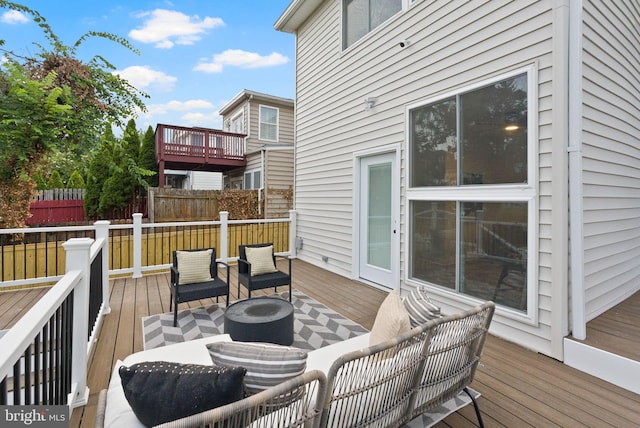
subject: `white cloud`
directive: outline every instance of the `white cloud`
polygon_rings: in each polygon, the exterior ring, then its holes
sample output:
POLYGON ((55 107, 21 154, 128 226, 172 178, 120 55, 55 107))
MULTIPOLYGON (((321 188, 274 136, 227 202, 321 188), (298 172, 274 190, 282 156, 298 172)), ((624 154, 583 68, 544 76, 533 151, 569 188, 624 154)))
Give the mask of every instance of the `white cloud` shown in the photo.
POLYGON ((215 54, 211 62, 202 62, 193 68, 196 71, 201 71, 211 73, 217 73, 222 72, 225 65, 243 68, 259 68, 275 66, 285 64, 289 62, 289 58, 281 54, 274 52, 266 56, 261 56, 260 54, 236 49, 229 49, 219 54, 215 54))
POLYGON ((191 112, 180 116, 180 126, 199 126, 214 129, 222 129, 222 117, 216 112, 203 113, 199 112, 191 112))
POLYGON ((200 99, 195 100, 181 101, 169 101, 169 103, 148 105, 147 108, 147 115, 163 115, 171 112, 197 110, 216 109, 212 102, 200 99))
POLYGON ((162 72, 153 70, 146 66, 131 66, 119 71, 113 72, 126 80, 132 85, 138 89, 144 89, 152 87, 162 91, 170 91, 173 87, 177 80, 177 78, 166 74, 162 72))
POLYGON ((163 9, 156 9, 150 12, 141 13, 136 17, 146 18, 146 20, 141 28, 129 31, 129 37, 143 43, 155 43, 156 47, 165 49, 173 47, 174 44, 185 45, 190 45, 201 39, 201 36, 211 29, 224 25, 223 19, 219 18, 206 17, 201 20, 197 15, 189 16, 179 12, 163 9))
POLYGON ((0 16, 0 22, 13 25, 14 24, 21 24, 29 22, 29 18, 21 12, 13 10, 11 10, 4 13, 0 16))

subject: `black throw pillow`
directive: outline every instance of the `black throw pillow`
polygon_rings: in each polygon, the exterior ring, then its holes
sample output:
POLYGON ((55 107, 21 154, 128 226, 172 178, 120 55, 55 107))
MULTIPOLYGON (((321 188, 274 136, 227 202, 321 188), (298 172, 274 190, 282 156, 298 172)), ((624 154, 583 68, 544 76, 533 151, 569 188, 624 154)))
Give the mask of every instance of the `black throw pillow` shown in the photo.
POLYGON ((195 414, 239 400, 243 398, 245 369, 241 367, 222 367, 206 365, 187 364, 159 361, 151 361, 132 365, 131 367, 121 366, 119 372, 125 396, 135 414, 144 425, 153 426, 195 414))

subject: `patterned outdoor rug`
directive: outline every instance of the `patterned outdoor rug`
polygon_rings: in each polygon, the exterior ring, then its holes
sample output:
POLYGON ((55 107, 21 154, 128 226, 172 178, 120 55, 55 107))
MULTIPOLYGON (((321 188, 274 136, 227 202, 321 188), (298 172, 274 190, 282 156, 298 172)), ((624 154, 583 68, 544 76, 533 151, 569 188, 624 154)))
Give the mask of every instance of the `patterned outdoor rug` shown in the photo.
MULTIPOLYGON (((294 289, 292 299, 292 303, 294 307, 294 341, 292 345, 299 348, 311 350, 323 347, 368 332, 364 327, 346 318, 313 299, 294 289)), ((166 313, 142 318, 144 345, 145 350, 167 345, 215 335, 223 333, 223 323, 224 303, 206 307, 187 309, 178 312, 177 326, 173 328, 173 313, 166 313)), ((277 294, 282 298, 287 298, 288 292, 277 294)))

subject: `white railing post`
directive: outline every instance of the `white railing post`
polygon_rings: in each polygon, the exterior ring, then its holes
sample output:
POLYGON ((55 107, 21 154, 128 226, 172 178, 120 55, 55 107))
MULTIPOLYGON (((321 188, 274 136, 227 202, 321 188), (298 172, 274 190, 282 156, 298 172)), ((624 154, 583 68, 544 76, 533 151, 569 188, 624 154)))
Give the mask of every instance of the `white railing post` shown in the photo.
POLYGON ((220 217, 220 240, 219 257, 221 262, 228 263, 228 217, 229 213, 226 211, 222 211, 219 213, 220 217))
POLYGON ((87 404, 89 395, 89 389, 86 383, 88 367, 87 346, 89 309, 89 295, 90 273, 90 249, 94 240, 90 238, 71 238, 62 245, 66 252, 66 272, 81 271, 81 279, 74 290, 73 305, 74 310, 73 317, 73 338, 71 368, 71 382, 73 395, 68 398, 69 407, 73 408, 87 404))
POLYGON ((96 228, 95 235, 97 241, 101 239, 105 239, 105 244, 102 249, 102 279, 103 315, 110 314, 110 306, 109 302, 110 298, 109 277, 109 228, 110 222, 106 220, 101 220, 94 223, 96 228))
POLYGON ((297 214, 296 210, 289 210, 290 219, 289 230, 289 249, 291 258, 297 258, 296 238, 297 222, 297 214))
POLYGON ((133 213, 133 274, 132 278, 138 278, 142 277, 142 256, 141 258, 142 250, 142 213, 133 213))

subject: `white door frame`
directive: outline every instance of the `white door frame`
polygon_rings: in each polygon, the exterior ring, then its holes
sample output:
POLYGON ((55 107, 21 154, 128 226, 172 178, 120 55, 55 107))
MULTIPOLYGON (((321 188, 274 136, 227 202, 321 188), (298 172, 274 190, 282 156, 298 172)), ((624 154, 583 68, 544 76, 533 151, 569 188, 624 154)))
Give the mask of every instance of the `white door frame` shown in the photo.
POLYGON ((352 229, 352 279, 359 280, 380 288, 387 289, 400 289, 400 271, 401 267, 400 258, 400 240, 401 230, 400 226, 401 176, 400 172, 401 158, 401 144, 393 144, 354 153, 353 164, 353 199, 352 204, 353 208, 352 229), (381 155, 384 154, 395 154, 392 165, 392 217, 394 224, 395 232, 391 236, 391 260, 392 284, 379 284, 360 278, 360 201, 361 159, 368 157, 381 155))

